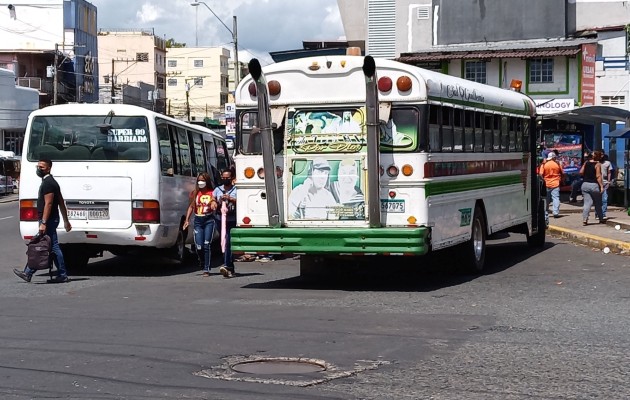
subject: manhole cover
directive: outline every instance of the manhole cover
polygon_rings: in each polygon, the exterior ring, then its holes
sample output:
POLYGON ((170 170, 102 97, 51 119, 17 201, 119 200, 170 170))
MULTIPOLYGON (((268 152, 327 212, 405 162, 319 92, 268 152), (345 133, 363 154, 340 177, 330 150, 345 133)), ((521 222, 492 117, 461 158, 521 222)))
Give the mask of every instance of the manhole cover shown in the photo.
POLYGON ((295 360, 285 360, 264 359, 260 360, 242 362, 231 365, 231 369, 239 373, 256 374, 260 375, 275 374, 279 375, 284 374, 302 374, 320 372, 327 370, 325 366, 314 362, 295 360))

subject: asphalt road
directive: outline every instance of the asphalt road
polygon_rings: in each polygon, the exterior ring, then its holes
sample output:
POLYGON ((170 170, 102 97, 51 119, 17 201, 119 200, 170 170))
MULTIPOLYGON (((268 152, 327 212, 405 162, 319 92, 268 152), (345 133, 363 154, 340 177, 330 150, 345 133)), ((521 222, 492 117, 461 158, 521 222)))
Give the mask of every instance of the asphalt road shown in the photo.
POLYGON ((1 263, 0 288, 0 393, 2 399, 504 399, 630 399, 630 348, 628 311, 630 307, 630 259, 554 240, 541 253, 529 250, 520 234, 492 241, 488 254, 489 270, 482 276, 462 275, 453 264, 447 251, 428 264, 420 259, 414 269, 399 267, 401 259, 393 258, 370 269, 317 282, 298 278, 298 260, 287 259, 266 263, 254 262, 236 264, 241 276, 227 280, 217 275, 204 279, 192 264, 181 269, 161 260, 110 258, 94 262, 69 284, 46 284, 46 275, 36 276, 31 284, 23 283, 10 270, 25 261, 25 248, 17 232, 17 205, 0 204, 1 263), (321 364, 327 371, 292 374, 237 373, 229 367, 240 362, 285 359, 321 364))

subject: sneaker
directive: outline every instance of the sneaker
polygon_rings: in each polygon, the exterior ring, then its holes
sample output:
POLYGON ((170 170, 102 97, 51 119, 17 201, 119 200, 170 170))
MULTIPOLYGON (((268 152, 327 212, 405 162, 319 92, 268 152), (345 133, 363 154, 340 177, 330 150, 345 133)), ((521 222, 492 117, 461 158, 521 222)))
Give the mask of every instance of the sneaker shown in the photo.
POLYGON ((225 267, 223 266, 221 267, 220 267, 219 271, 223 276, 225 278, 232 278, 234 275, 234 273, 225 267))
POLYGON ((210 275, 210 273, 206 271, 204 272, 203 272, 202 276, 205 277, 209 277, 210 275))
POLYGON ((28 283, 31 282, 32 275, 29 275, 26 273, 17 269, 13 269, 14 274, 22 279, 28 283))
POLYGON ((273 257, 271 256, 260 256, 258 260, 260 262, 267 263, 265 262, 273 261, 273 257))
POLYGON ((67 276, 58 276, 48 281, 51 283, 66 283, 71 281, 71 279, 67 276))

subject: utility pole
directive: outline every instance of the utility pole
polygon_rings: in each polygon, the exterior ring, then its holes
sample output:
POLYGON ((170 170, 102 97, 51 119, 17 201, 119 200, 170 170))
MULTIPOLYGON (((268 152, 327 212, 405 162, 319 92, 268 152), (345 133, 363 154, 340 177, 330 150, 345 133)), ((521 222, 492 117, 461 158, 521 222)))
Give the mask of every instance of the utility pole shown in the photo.
POLYGON ((236 88, 240 81, 240 67, 238 59, 238 50, 237 27, 237 17, 235 14, 233 17, 233 29, 232 33, 234 46, 234 62, 235 78, 234 93, 236 96, 236 88))
POLYGON ((111 86, 111 104, 114 104, 115 102, 114 98, 115 92, 114 76, 115 68, 115 61, 112 57, 111 66, 111 76, 110 80, 111 86))
POLYGON ((59 44, 55 43, 54 65, 53 66, 53 104, 55 105, 57 104, 58 90, 58 75, 57 71, 58 57, 58 45, 59 44))
POLYGON ((190 122, 190 112, 189 95, 190 87, 188 83, 189 82, 185 82, 186 96, 186 108, 187 122, 190 122))

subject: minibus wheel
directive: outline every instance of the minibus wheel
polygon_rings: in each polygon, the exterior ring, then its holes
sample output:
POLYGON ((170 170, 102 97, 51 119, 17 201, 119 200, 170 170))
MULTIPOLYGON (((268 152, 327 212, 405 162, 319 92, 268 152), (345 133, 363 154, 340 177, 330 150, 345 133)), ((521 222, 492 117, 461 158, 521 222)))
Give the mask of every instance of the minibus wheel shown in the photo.
POLYGON ((465 263, 469 271, 476 273, 482 273, 485 264, 486 246, 486 235, 487 237, 485 217, 482 208, 478 205, 476 205, 471 223, 471 237, 465 245, 465 263))
POLYGON ((544 206, 544 202, 541 200, 538 207, 538 215, 537 219, 538 229, 537 233, 530 235, 526 232, 527 242, 530 247, 541 248, 544 246, 545 242, 546 228, 545 211, 544 206))
POLYGON ((185 232, 180 229, 177 236, 176 242, 172 249, 172 258, 179 264, 183 264, 185 260, 186 256, 186 252, 187 250, 185 245, 185 241, 186 237, 185 232))

